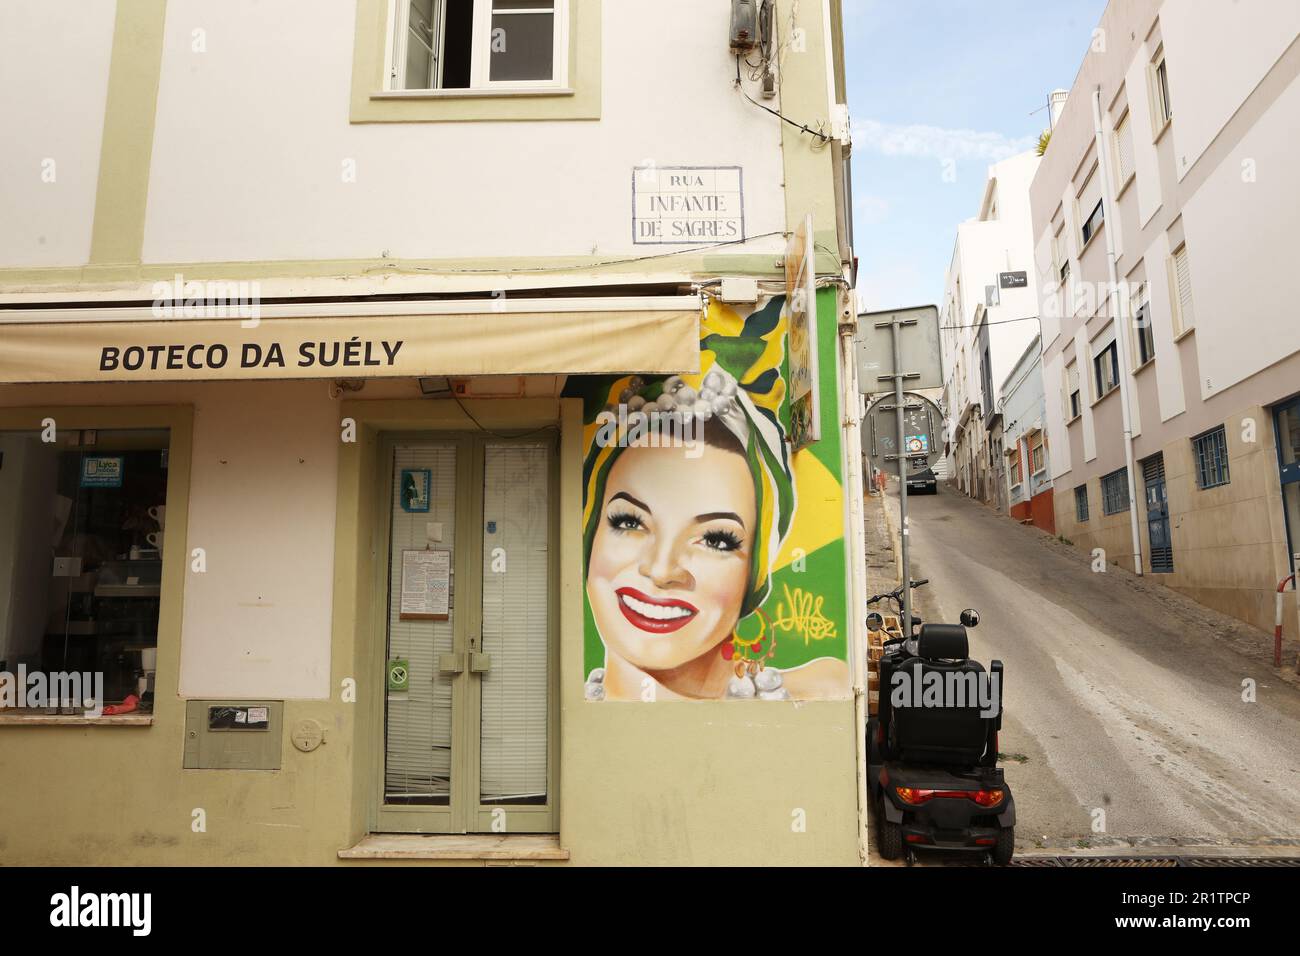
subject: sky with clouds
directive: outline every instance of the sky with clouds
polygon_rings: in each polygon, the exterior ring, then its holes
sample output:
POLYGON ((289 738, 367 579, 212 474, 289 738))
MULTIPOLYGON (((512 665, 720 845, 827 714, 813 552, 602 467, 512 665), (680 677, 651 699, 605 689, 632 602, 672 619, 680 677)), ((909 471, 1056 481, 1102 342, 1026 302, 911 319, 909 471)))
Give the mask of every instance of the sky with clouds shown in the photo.
POLYGON ((865 311, 938 302, 959 222, 977 215, 989 164, 1032 148, 1047 125, 1046 101, 1052 88, 1070 88, 1105 6, 1105 0, 844 0, 848 97, 853 126, 853 197, 860 308, 865 311))

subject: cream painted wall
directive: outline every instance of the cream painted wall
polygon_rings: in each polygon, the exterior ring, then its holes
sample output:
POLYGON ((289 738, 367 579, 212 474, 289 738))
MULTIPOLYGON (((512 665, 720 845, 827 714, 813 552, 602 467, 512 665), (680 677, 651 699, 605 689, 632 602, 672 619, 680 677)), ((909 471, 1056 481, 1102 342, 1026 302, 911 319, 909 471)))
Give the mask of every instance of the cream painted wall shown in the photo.
MULTIPOLYGON (((367 258, 644 255, 681 247, 632 245, 631 179, 636 164, 744 166, 746 230, 750 236, 785 229, 780 121, 747 102, 733 89, 735 63, 727 49, 728 6, 684 0, 656 0, 652 14, 633 0, 606 0, 603 6, 602 118, 598 121, 349 124, 355 8, 353 3, 172 0, 168 7, 143 256, 146 262, 367 258), (205 30, 206 53, 192 52, 192 30, 205 30), (356 182, 342 181, 346 161, 355 161, 356 182)), ((748 250, 784 248, 779 236, 748 250)))
MULTIPOLYGON (((167 540, 165 547, 204 548, 207 571, 186 575, 179 686, 181 697, 316 699, 329 697, 329 683, 335 513, 340 433, 338 403, 328 397, 326 382, 278 382, 274 383, 201 383, 186 385, 1 387, 0 406, 190 404, 195 408, 188 541, 167 540)), ((368 382, 364 397, 392 394, 414 397, 415 384, 368 382)))
POLYGON ((1172 131, 1176 148, 1176 167, 1179 180, 1188 174, 1216 136, 1300 32, 1300 4, 1292 0, 1180 0, 1161 4, 1160 23, 1169 67, 1170 99, 1175 116, 1172 131))
POLYGON ((114 0, 7 0, 0 4, 0 90, 0 138, 0 264, 19 268, 83 264, 89 256, 116 4, 114 0), (34 35, 49 38, 48 43, 32 43, 34 35))

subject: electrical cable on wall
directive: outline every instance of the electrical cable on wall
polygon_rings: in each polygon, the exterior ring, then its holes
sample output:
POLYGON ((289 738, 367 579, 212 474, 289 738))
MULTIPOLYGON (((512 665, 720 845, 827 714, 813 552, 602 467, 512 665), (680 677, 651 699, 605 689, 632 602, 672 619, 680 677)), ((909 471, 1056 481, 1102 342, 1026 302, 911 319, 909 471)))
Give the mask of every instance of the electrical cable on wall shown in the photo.
POLYGON ((735 88, 751 103, 758 108, 771 114, 786 123, 812 136, 823 146, 831 142, 831 138, 820 130, 816 130, 787 117, 780 112, 757 101, 744 89, 742 80, 741 65, 742 57, 737 53, 736 58, 736 73, 735 88))

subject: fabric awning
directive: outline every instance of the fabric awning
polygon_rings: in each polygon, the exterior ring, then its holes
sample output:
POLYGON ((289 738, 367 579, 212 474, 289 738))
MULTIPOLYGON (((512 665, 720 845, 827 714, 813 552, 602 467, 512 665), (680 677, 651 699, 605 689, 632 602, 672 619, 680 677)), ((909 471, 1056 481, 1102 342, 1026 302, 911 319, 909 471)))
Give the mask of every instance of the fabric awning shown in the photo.
POLYGON ((156 318, 158 310, 81 309, 77 310, 0 312, 0 383, 42 383, 388 377, 693 372, 699 369, 699 300, 693 296, 652 299, 583 299, 440 303, 328 304, 305 316, 306 306, 279 305, 263 307, 259 318, 156 318))

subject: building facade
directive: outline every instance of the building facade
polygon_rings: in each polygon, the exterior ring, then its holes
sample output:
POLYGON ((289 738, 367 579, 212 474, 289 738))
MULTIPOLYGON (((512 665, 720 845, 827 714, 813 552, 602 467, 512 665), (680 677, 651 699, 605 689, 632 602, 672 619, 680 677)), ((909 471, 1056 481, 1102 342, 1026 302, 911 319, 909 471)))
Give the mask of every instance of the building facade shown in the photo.
POLYGON ((185 0, 17 0, 0 10, 0 78, 25 94, 0 105, 0 333, 0 863, 353 863, 385 859, 613 863, 856 863, 860 858, 860 638, 862 522, 851 326, 848 142, 839 2, 778 2, 764 41, 735 52, 727 4, 570 0, 518 5, 379 0, 311 5, 185 0), (48 71, 41 51, 58 42, 68 68, 48 71), (64 681, 53 695, 20 676, 64 681))
POLYGON ((1055 518, 1050 463, 1050 449, 1045 428, 1045 397, 1041 369, 1040 339, 1035 336, 1002 385, 1002 437, 1004 448, 1007 510, 1010 517, 1039 528, 1051 534, 1055 534, 1055 518))
POLYGON ((1027 190, 1040 160, 1032 151, 990 166, 978 216, 959 225, 940 310, 941 342, 944 359, 944 408, 949 422, 946 455, 949 478, 963 494, 1002 508, 1007 506, 1003 432, 1001 420, 1002 384, 1037 332, 1038 298, 1027 190))
MULTIPOLYGON (((1291 174, 1294 132, 1300 122, 1300 7, 1286 2, 1192 4, 1135 0, 1109 3, 1032 185, 1033 231, 1042 299, 1046 405, 1058 530, 1082 549, 1101 549, 1109 561, 1140 570, 1209 606, 1271 631, 1276 589, 1300 547, 1300 426, 1300 328, 1286 278, 1298 249, 1293 227, 1300 204, 1300 186, 1291 174)), ((1294 612, 1285 615, 1287 631, 1294 635, 1294 612)))

